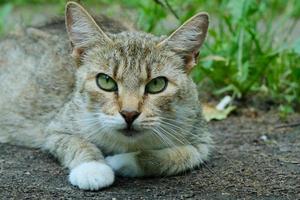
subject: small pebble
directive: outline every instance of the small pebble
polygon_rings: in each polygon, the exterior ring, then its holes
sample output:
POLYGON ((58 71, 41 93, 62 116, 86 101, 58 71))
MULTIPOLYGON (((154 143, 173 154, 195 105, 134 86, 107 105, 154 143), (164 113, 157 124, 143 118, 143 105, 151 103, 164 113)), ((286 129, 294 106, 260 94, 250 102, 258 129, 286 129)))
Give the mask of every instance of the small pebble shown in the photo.
POLYGON ((31 175, 31 173, 27 171, 26 173, 25 171, 25 175, 31 175))
POLYGON ((262 135, 260 138, 260 140, 264 141, 264 142, 268 140, 267 136, 266 135, 262 135))

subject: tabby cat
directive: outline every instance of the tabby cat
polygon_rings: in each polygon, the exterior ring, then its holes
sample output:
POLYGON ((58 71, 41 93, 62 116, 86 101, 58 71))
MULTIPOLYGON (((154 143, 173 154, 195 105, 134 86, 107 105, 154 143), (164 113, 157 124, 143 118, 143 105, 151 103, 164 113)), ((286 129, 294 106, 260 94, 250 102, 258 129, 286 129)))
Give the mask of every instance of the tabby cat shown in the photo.
POLYGON ((205 39, 209 23, 207 13, 199 13, 187 21, 168 37, 159 37, 130 29, 118 22, 104 17, 94 18, 78 3, 68 2, 66 6, 65 18, 66 32, 59 21, 45 26, 28 28, 10 35, 0 41, 0 142, 42 149, 50 153, 60 161, 62 165, 70 170, 69 179, 71 184, 85 190, 97 190, 112 184, 116 175, 135 177, 171 175, 195 168, 208 158, 213 143, 202 116, 196 87, 189 75, 197 60, 198 51, 205 39))

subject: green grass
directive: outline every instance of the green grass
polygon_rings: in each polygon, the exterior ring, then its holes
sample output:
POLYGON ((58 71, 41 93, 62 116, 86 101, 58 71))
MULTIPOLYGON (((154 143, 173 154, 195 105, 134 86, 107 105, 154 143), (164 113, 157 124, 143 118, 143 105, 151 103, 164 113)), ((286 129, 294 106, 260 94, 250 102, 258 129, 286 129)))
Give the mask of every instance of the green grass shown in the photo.
POLYGON ((281 111, 288 112, 294 109, 300 102, 300 67, 298 63, 300 59, 300 37, 289 43, 289 34, 293 29, 299 13, 296 9, 300 6, 300 1, 289 1, 289 3, 282 1, 262 1, 257 5, 257 1, 245 0, 222 1, 219 7, 218 25, 215 28, 210 30, 210 39, 203 52, 203 56, 207 58, 202 62, 200 67, 196 69, 194 78, 200 82, 207 78, 209 78, 213 84, 214 90, 214 94, 221 96, 225 94, 229 94, 237 98, 242 98, 253 94, 260 93, 270 98, 278 104, 281 111), (292 24, 289 26, 285 25, 288 22, 292 24))
POLYGON ((9 14, 11 13, 13 7, 12 4, 7 3, 0 7, 0 35, 3 34, 4 34, 5 30, 6 26, 5 28, 5 23, 9 14))
MULTIPOLYGON (((166 26, 166 20, 177 26, 199 11, 207 11, 211 16, 211 26, 206 44, 201 50, 201 59, 199 64, 193 72, 193 78, 198 84, 209 83, 210 90, 217 99, 229 94, 236 99, 252 98, 258 95, 262 96, 278 105, 279 110, 285 113, 296 111, 300 104, 300 37, 291 38, 290 33, 294 31, 297 21, 300 17, 300 0, 294 0, 213 0, 171 0, 167 1, 163 0, 156 1, 152 0, 114 0, 113 4, 119 4, 125 12, 132 9, 138 17, 136 21, 139 29, 156 34, 168 34, 174 26, 166 26), (173 14, 170 7, 174 10, 173 14)), ((64 0, 55 1, 35 0, 28 1, 22 0, 0 1, 4 5, 0 9, 0 32, 4 30, 5 19, 14 5, 20 6, 35 3, 59 3, 63 10, 64 0)), ((87 0, 82 3, 90 5, 100 4, 110 7, 112 0, 87 0)))

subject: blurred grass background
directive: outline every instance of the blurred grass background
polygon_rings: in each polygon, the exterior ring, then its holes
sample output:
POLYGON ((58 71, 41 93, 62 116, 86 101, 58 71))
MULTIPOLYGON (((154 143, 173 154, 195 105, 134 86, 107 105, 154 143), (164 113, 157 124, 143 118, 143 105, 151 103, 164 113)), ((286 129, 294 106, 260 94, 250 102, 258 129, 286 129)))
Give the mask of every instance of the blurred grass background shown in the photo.
MULTIPOLYGON (((283 115, 300 110, 300 9, 300 0, 213 0, 113 0, 82 0, 81 3, 97 13, 102 13, 120 20, 126 19, 142 30, 156 34, 168 34, 187 19, 199 11, 207 11, 211 17, 211 24, 207 41, 201 51, 201 60, 192 75, 194 79, 212 98, 219 99, 228 94, 238 101, 247 101, 251 99, 259 99, 255 102, 267 102, 279 109, 283 115)), ((25 25, 37 23, 53 16, 63 15, 65 0, 0 0, 0 35, 4 36, 8 32, 14 29, 16 24, 20 23, 25 25)))

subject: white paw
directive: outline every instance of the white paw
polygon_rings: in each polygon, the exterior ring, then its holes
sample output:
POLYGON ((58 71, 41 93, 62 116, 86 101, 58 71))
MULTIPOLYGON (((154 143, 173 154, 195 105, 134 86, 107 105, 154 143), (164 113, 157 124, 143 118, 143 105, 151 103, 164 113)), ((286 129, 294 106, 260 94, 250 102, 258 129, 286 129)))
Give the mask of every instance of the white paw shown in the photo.
POLYGON ((136 160, 136 153, 127 153, 123 154, 118 154, 113 156, 109 156, 105 158, 105 159, 109 166, 111 166, 115 172, 119 175, 127 177, 136 177, 143 176, 143 173, 136 160))
POLYGON ((111 168, 107 165, 103 163, 102 163, 94 161, 90 162, 87 162, 79 165, 70 171, 69 180, 70 181, 72 185, 77 186, 81 189, 86 190, 98 190, 105 187, 110 186, 114 181, 114 173, 111 168))

